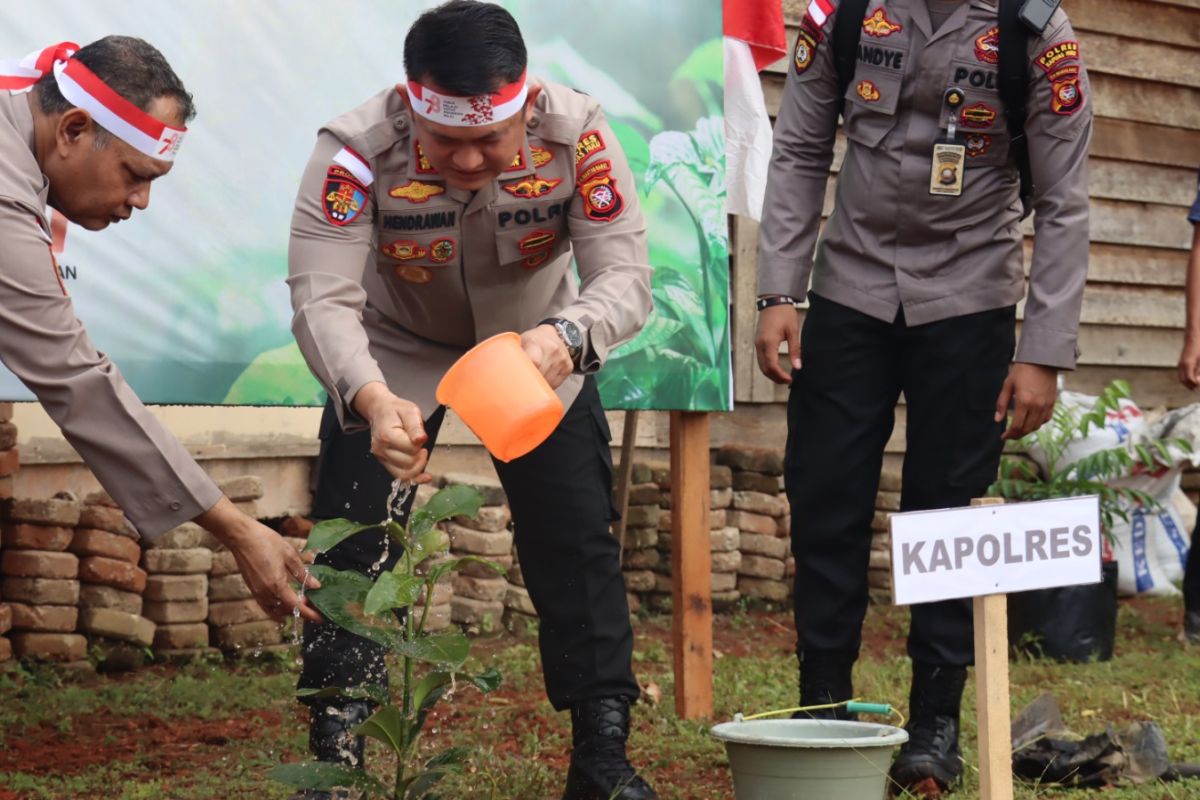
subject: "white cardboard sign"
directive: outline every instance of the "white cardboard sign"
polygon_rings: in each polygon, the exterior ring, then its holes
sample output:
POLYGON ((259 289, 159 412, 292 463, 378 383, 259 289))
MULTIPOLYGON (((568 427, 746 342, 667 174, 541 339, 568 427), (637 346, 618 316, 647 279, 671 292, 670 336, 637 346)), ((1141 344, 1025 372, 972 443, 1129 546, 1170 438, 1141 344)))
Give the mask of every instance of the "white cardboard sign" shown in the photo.
POLYGON ((1043 501, 893 514, 890 521, 894 602, 898 605, 1100 582, 1101 578, 1101 543, 1097 495, 1043 501))

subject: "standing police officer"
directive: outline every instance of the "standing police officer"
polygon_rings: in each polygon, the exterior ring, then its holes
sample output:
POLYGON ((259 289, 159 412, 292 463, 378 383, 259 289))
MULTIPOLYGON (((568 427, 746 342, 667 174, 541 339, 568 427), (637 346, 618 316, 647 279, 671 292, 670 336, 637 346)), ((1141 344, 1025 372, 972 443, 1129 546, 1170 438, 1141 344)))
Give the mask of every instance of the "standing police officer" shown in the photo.
POLYGON ((148 43, 133 37, 108 36, 82 47, 66 41, 17 61, 0 61, 0 359, 31 390, 139 532, 148 541, 192 519, 229 547, 257 601, 269 614, 281 619, 298 606, 308 619, 321 619, 289 586, 289 580, 306 579, 302 558, 274 532, 237 510, 185 450, 137 398, 109 357, 97 350, 74 311, 55 262, 47 207, 87 230, 101 230, 147 208, 152 183, 169 172, 194 112, 192 98, 160 52, 148 43))
MULTIPOLYGON (((421 481, 444 411, 433 398, 437 381, 465 350, 500 331, 520 331, 523 347, 569 410, 554 434, 529 455, 495 466, 511 505, 523 574, 540 619, 539 640, 548 697, 557 710, 571 709, 574 742, 565 798, 656 798, 625 758, 630 704, 640 693, 631 668, 632 632, 612 521, 609 433, 593 377, 611 349, 635 336, 651 310, 650 275, 643 219, 626 159, 598 104, 584 94, 526 76, 527 52, 515 20, 501 7, 472 0, 455 0, 421 15, 404 40, 407 82, 387 89, 323 128, 305 173, 294 213, 289 262, 295 336, 309 365, 328 391, 314 516, 381 519, 392 478, 421 481)), ((350 686, 384 678, 381 649, 334 626, 309 625, 305 629, 301 687, 350 686)), ((346 732, 371 711, 364 703, 313 704, 309 743, 319 759, 361 764, 362 744, 346 732)), ((339 568, 369 571, 383 549, 381 535, 355 537, 317 560, 339 568)))
MULTIPOLYGON (((1026 133, 1032 177, 1035 242, 1026 293, 1018 177, 999 88, 999 20, 996 0, 870 0, 861 23, 854 76, 840 94, 831 38, 837 13, 829 0, 812 0, 799 34, 779 113, 761 233, 757 358, 765 376, 790 385, 786 474, 797 568, 795 590, 801 706, 848 700, 868 596, 867 576, 871 521, 884 448, 893 428, 895 403, 903 391, 908 417, 901 506, 904 511, 966 505, 995 479, 1002 443, 1037 429, 1053 412, 1057 371, 1073 369, 1088 247, 1086 155, 1091 131, 1090 91, 1078 44, 1065 15, 1056 10, 1042 34, 1029 36, 1026 133), (829 220, 813 260, 840 110, 848 143, 829 220), (1025 300, 1021 342, 1014 347, 1016 303, 1025 300), (801 337, 794 304, 807 295, 810 302, 801 337), (791 374, 780 367, 778 353, 786 341, 791 374), (1002 424, 1011 402, 1012 423, 1002 424)), ((933 793, 951 786, 962 774, 957 728, 966 668, 973 661, 971 608, 965 600, 913 606, 908 648, 913 664, 908 741, 891 769, 896 785, 933 793)))

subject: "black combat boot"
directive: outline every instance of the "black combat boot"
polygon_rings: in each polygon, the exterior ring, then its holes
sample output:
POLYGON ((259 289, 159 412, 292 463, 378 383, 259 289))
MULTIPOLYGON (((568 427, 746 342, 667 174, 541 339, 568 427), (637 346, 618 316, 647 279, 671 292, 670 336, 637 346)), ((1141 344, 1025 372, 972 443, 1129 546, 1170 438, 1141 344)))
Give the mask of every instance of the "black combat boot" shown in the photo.
POLYGON ((1194 645, 1200 645, 1200 610, 1186 610, 1184 618, 1183 631, 1184 638, 1187 643, 1194 645))
MULTIPOLYGON (((852 669, 857 657, 854 653, 809 650, 799 652, 799 670, 800 706, 804 707, 843 702, 851 699, 853 695, 852 680, 852 669)), ((849 713, 843 705, 835 708, 817 709, 810 711, 798 711, 793 714, 793 719, 844 720, 856 720, 858 715, 849 713)))
POLYGON ((953 786, 963 774, 963 764, 958 740, 961 701, 967 674, 966 667, 938 666, 914 662, 910 699, 910 718, 906 726, 910 738, 902 747, 893 764, 890 773, 893 791, 907 789, 921 796, 936 797, 953 786))
POLYGON ((581 702, 571 709, 573 736, 573 747, 563 800, 657 800, 658 795, 643 779, 638 776, 626 757, 626 742, 629 732, 629 700, 625 698, 600 698, 581 702))
MULTIPOLYGON (((310 707, 309 748, 316 760, 340 764, 360 769, 364 769, 364 738, 350 733, 352 729, 368 719, 373 712, 372 704, 364 701, 342 701, 337 703, 313 703, 310 707)), ((356 789, 339 789, 334 791, 305 790, 292 795, 291 800, 356 800, 363 795, 356 789)))

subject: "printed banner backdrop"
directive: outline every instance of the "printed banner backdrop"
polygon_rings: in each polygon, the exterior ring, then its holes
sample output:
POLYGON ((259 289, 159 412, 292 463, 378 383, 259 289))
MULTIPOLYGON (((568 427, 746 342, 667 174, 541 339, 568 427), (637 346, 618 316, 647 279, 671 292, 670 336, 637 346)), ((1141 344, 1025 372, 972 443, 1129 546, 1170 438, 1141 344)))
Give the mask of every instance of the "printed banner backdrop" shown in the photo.
MULTIPOLYGON (((288 231, 295 190, 320 125, 403 77, 402 44, 410 23, 433 2, 363 1, 351 3, 215 0, 187 3, 135 0, 112 4, 46 0, 24 6, 0 28, 0 58, 16 58, 54 42, 69 40, 83 44, 113 32, 142 37, 161 49, 195 97, 198 114, 171 174, 154 184, 149 210, 98 234, 69 225, 58 261, 66 287, 97 346, 113 358, 143 401, 167 404, 317 405, 325 400, 292 341, 285 275, 288 231)), ((594 0, 566 3, 507 0, 528 41, 532 74, 579 88, 600 100, 634 168, 649 226, 656 309, 639 338, 612 353, 598 379, 608 408, 726 410, 732 407, 722 96, 721 10, 719 2, 594 0)), ((0 370, 0 398, 32 399, 13 375, 0 370)))

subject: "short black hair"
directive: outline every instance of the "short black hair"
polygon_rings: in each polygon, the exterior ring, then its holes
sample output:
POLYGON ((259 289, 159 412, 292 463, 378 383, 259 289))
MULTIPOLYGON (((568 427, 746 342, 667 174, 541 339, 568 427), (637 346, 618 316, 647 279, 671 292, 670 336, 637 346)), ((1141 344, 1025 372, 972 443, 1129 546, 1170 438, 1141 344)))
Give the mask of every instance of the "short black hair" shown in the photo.
MULTIPOLYGON (((196 113, 193 98, 160 51, 142 39, 128 36, 110 35, 82 47, 73 57, 82 63, 119 95, 144 111, 148 110, 152 103, 162 97, 170 97, 176 100, 180 117, 185 124, 193 119, 196 113)), ((47 72, 36 84, 40 107, 44 114, 53 114, 67 111, 74 107, 62 94, 52 72, 47 72)))
POLYGON ((491 93, 501 86, 517 80, 527 68, 527 53, 524 41, 516 21, 508 11, 497 5, 476 0, 451 0, 422 14, 408 31, 404 45, 404 64, 407 76, 414 80, 429 79, 448 93, 467 96, 491 93))

